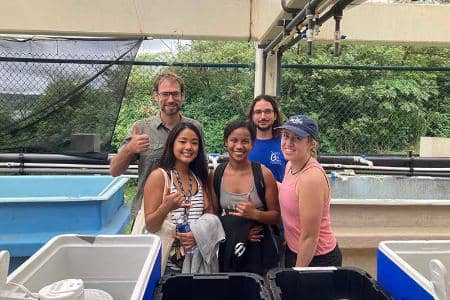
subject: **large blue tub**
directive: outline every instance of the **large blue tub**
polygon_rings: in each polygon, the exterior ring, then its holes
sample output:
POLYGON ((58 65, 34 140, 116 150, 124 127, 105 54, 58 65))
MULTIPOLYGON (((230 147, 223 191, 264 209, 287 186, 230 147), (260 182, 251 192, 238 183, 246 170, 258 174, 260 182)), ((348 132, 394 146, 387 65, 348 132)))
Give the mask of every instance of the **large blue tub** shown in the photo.
POLYGON ((62 234, 70 233, 90 235, 107 234, 115 234, 123 232, 129 221, 130 215, 130 206, 124 203, 124 194, 123 185, 127 182, 128 178, 93 175, 95 176, 0 176, 0 250, 8 250, 11 255, 11 271, 53 237, 62 234))

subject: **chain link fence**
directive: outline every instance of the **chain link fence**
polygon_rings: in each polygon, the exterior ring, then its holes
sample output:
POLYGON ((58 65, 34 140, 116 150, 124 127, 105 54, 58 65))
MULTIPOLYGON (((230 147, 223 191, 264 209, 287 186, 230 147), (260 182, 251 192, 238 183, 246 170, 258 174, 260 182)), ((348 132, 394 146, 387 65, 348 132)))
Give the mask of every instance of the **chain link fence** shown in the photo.
POLYGON ((2 83, 0 89, 0 152, 49 153, 70 153, 74 154, 99 153, 106 153, 110 151, 110 143, 131 66, 116 64, 123 60, 132 61, 136 55, 141 41, 130 40, 72 39, 50 40, 17 40, 1 39, 0 44, 0 79, 2 83))
POLYGON ((450 92, 449 88, 450 72, 435 72, 392 70, 333 70, 307 69, 295 70, 289 69, 284 74, 282 86, 282 110, 288 115, 303 113, 313 116, 319 123, 320 133, 321 152, 333 154, 404 154, 408 151, 419 152, 420 136, 450 137, 450 92))
MULTIPOLYGON (((409 151, 418 154, 421 135, 446 137, 450 136, 450 92, 448 84, 450 77, 450 72, 405 71, 393 70, 346 70, 308 69, 306 65, 300 68, 283 68, 282 72, 280 106, 285 118, 298 114, 308 114, 318 121, 320 129, 320 153, 336 155, 361 154, 374 155, 404 155, 409 151)), ((185 115, 199 120, 205 128, 208 152, 224 153, 222 137, 223 126, 230 120, 246 118, 247 109, 253 99, 254 71, 251 67, 246 68, 206 67, 171 67, 185 79, 187 94, 183 110, 185 115)), ((122 138, 135 120, 152 114, 158 110, 152 97, 149 85, 158 68, 153 66, 134 66, 124 100, 124 104, 112 148, 116 149, 122 138), (139 87, 139 83, 148 82, 139 87)))
MULTIPOLYGON (((152 80, 165 64, 133 62, 141 41, 119 40, 91 40, 23 41, 0 40, 0 79, 2 83, 0 91, 0 152, 71 153, 100 153, 115 152, 135 120, 155 114, 158 110, 152 96, 152 80)), ((367 68, 325 69, 291 65, 282 67, 280 106, 284 115, 307 114, 318 120, 320 131, 320 144, 319 153, 336 155, 349 154, 405 154, 409 149, 418 154, 418 146, 421 135, 450 137, 450 71, 404 70, 367 68)), ((224 125, 231 120, 245 118, 248 106, 253 98, 254 70, 253 65, 211 64, 172 64, 171 68, 185 79, 187 94, 182 113, 200 121, 205 128, 207 151, 224 153, 222 134, 224 125)))

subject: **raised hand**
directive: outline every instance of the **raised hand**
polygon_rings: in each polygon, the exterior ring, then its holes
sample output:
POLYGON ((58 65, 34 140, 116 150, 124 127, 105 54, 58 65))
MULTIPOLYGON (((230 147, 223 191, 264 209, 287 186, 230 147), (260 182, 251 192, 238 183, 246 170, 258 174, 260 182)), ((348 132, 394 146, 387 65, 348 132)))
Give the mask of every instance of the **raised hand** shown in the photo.
POLYGON ((130 153, 136 154, 144 152, 148 150, 150 145, 149 136, 148 134, 139 134, 139 128, 137 124, 138 123, 134 123, 132 130, 132 132, 131 139, 127 145, 127 149, 130 153))
POLYGON ((174 192, 166 195, 164 197, 163 203, 166 203, 171 211, 176 209, 180 207, 189 207, 192 205, 190 204, 186 204, 185 202, 185 198, 182 194, 178 192, 174 192))
POLYGON ((233 215, 242 217, 250 219, 256 219, 256 214, 258 211, 255 206, 252 200, 251 201, 250 192, 247 196, 247 201, 242 201, 237 204, 235 212, 231 213, 233 215))

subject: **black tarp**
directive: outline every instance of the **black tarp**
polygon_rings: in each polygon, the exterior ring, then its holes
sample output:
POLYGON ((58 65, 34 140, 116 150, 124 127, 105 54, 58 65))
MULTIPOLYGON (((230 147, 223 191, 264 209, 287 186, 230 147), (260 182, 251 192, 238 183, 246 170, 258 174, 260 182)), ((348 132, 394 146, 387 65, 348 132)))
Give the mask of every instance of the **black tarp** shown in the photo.
POLYGON ((128 77, 132 66, 128 63, 120 63, 134 60, 140 45, 141 40, 117 39, 71 39, 18 40, 0 38, 0 153, 56 153, 82 155, 106 154, 109 150, 112 136, 119 112, 128 77))

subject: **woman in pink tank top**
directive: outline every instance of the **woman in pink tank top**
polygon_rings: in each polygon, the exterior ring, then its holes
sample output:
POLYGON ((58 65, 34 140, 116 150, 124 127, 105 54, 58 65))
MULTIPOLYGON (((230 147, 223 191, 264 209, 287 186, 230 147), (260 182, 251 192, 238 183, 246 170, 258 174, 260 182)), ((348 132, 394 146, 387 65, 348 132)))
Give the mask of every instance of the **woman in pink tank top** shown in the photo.
POLYGON ((281 147, 284 156, 288 161, 283 181, 279 187, 279 199, 284 232, 287 245, 285 255, 285 267, 330 266, 342 266, 342 256, 330 224, 330 206, 331 192, 327 176, 317 160, 316 155, 318 136, 318 127, 316 122, 304 114, 290 117, 284 125, 279 127, 282 131, 281 147))

